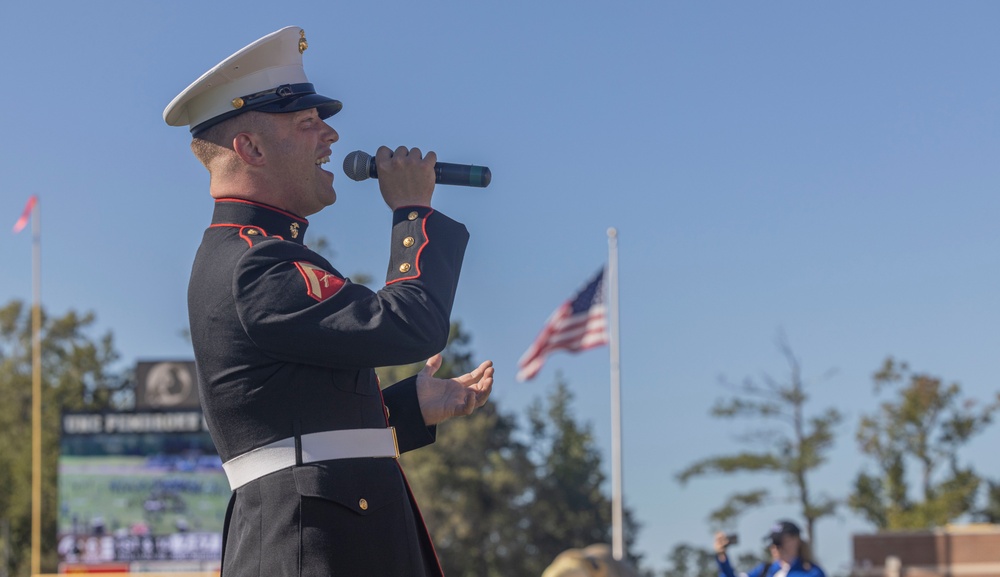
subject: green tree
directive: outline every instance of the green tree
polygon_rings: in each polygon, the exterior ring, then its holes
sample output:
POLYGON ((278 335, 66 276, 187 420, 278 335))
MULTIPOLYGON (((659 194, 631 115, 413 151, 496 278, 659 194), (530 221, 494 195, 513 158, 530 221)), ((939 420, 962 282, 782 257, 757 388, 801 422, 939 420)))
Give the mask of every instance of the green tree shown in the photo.
POLYGON ((522 574, 526 543, 522 529, 525 523, 526 485, 532 474, 526 448, 512 438, 516 428, 513 418, 499 412, 495 404, 488 404, 470 416, 439 425, 437 442, 430 447, 404 455, 403 464, 434 540, 446 575, 494 577, 522 574))
MULTIPOLYGON (((591 426, 576 422, 571 410, 573 395, 561 375, 556 377, 555 387, 545 403, 537 402, 528 409, 533 462, 537 468, 532 490, 532 502, 529 509, 531 539, 529 553, 536 555, 541 565, 526 567, 524 574, 540 574, 556 555, 569 548, 582 548, 595 543, 611 543, 611 502, 602 489, 605 479, 601 464, 601 456, 595 445, 591 426)), ((628 561, 638 568, 641 561, 633 547, 639 528, 630 510, 625 508, 623 529, 628 561)))
POLYGON ((590 428, 576 423, 569 411, 572 395, 563 379, 558 375, 555 388, 548 400, 548 407, 537 400, 529 410, 533 457, 539 469, 533 489, 532 517, 536 534, 532 544, 551 558, 568 548, 582 548, 594 543, 610 543, 611 504, 600 489, 606 478, 600 468, 600 455, 594 446, 590 428))
POLYGON ((671 552, 667 555, 667 559, 670 564, 664 572, 662 577, 718 577, 718 572, 713 551, 683 543, 675 544, 671 552))
MULTIPOLYGON (((71 311, 59 318, 51 318, 42 310, 41 342, 42 386, 42 570, 54 573, 57 560, 55 547, 57 506, 57 463, 62 410, 97 410, 109 407, 123 398, 121 392, 127 388, 124 377, 111 371, 111 367, 118 358, 110 332, 98 338, 88 335, 96 319, 92 313, 81 315, 71 311)), ((0 432, 0 518, 10 521, 11 574, 27 575, 30 569, 32 452, 31 431, 32 349, 31 307, 20 301, 13 301, 0 308, 0 432)))
POLYGON ((993 524, 1000 524, 1000 483, 990 480, 988 480, 986 490, 986 505, 975 513, 975 518, 981 522, 993 524))
MULTIPOLYGON (((817 414, 807 414, 808 397, 799 359, 794 354, 783 335, 778 335, 777 344, 789 366, 788 381, 779 381, 765 374, 761 383, 747 377, 739 386, 725 381, 721 383, 733 393, 716 402, 711 411, 713 417, 725 419, 747 418, 761 424, 740 437, 740 441, 756 448, 732 454, 705 458, 694 463, 676 475, 682 485, 697 477, 712 474, 734 474, 748 472, 774 473, 781 476, 791 491, 791 498, 797 503, 801 515, 806 521, 806 530, 814 546, 817 539, 815 525, 818 519, 835 514, 838 502, 830 497, 813 495, 809 481, 810 475, 825 464, 834 442, 834 430, 843 418, 836 408, 829 408, 817 414)), ((756 488, 735 493, 729 496, 724 504, 710 514, 710 522, 716 528, 721 528, 749 509, 768 504, 773 496, 767 488, 756 488)))
MULTIPOLYGON (((445 574, 489 577, 523 574, 525 540, 523 532, 527 488, 534 473, 525 445, 514 438, 517 427, 515 419, 500 412, 493 401, 469 416, 453 419, 438 426, 436 442, 431 446, 402 455, 401 462, 436 546, 445 574)), ((438 377, 451 377, 466 373, 474 367, 469 344, 472 338, 454 322, 438 377)), ((379 369, 380 380, 387 385, 412 375, 422 368, 422 362, 411 365, 379 369)))
POLYGON ((970 466, 961 466, 958 457, 959 450, 991 423, 994 414, 1000 406, 1000 394, 986 403, 963 397, 959 383, 946 384, 939 377, 911 371, 907 363, 888 357, 873 378, 875 395, 891 388, 895 391, 891 398, 882 402, 877 413, 863 416, 858 427, 857 438, 862 453, 875 461, 873 474, 863 470, 857 476, 848 502, 850 507, 880 529, 913 529, 940 526, 974 510, 980 479, 970 466), (915 478, 919 485, 912 491, 909 483, 915 478))
MULTIPOLYGON (((547 403, 537 402, 529 409, 529 432, 522 431, 514 414, 505 414, 493 400, 470 416, 453 419, 438 426, 435 444, 403 455, 401 461, 436 546, 446 575, 458 577, 505 577, 511 575, 540 575, 556 556, 567 549, 610 541, 610 501, 602 492, 601 460, 589 428, 574 421, 570 408, 572 397, 566 384, 559 380, 547 403)), ((469 335, 455 322, 438 376, 448 377, 466 373, 474 367, 469 335)), ((377 369, 382 383, 388 385, 419 372, 423 363, 377 369)), ((630 511, 625 510, 627 542, 633 543, 639 528, 630 511)))

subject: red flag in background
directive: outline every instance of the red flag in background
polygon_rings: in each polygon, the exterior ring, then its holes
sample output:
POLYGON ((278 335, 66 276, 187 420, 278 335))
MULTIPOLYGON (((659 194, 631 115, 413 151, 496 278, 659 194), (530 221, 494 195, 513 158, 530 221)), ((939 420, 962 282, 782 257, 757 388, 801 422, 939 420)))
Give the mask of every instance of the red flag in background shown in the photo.
POLYGON ((520 359, 517 380, 524 381, 531 379, 539 372, 548 354, 557 350, 577 352, 609 343, 606 309, 604 304, 603 287, 604 270, 602 269, 585 287, 563 304, 551 315, 542 331, 531 346, 520 359))
POLYGON ((22 214, 13 227, 13 233, 19 233, 27 224, 31 215, 31 213, 37 202, 37 195, 31 195, 22 214))

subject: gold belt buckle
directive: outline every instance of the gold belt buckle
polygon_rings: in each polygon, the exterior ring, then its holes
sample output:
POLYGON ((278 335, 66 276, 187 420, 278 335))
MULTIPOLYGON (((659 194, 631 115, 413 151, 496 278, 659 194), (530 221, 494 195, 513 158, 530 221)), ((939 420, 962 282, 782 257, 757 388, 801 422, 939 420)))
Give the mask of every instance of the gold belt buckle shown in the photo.
POLYGON ((398 443, 396 434, 395 427, 389 427, 392 432, 392 435, 394 447, 394 452, 395 454, 393 458, 398 459, 400 455, 398 447, 398 443))

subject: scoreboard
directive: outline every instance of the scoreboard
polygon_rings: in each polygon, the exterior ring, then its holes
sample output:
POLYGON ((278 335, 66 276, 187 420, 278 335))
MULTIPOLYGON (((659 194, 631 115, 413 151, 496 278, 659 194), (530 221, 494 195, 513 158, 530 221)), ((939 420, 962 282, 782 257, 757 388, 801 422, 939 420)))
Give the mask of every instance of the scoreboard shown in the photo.
POLYGON ((221 556, 222 530, 231 490, 199 409, 91 413, 67 413, 63 414, 59 462, 58 552, 61 572, 78 572, 88 567, 134 571, 218 571, 221 556))

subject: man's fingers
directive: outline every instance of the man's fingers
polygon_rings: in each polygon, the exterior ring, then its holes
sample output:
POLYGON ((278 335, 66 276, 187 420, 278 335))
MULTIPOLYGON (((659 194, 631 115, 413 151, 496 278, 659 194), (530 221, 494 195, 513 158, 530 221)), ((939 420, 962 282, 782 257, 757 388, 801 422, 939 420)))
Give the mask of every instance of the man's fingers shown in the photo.
POLYGON ((427 359, 424 369, 423 368, 421 372, 428 376, 433 376, 440 368, 443 362, 443 356, 439 353, 427 359))
POLYGON ((477 381, 469 385, 468 389, 474 393, 476 408, 482 407, 488 399, 491 393, 494 380, 494 366, 489 366, 484 371, 482 377, 477 381))
POLYGON ((491 366, 485 369, 479 379, 470 387, 478 391, 487 391, 491 389, 493 382, 495 369, 491 366))
POLYGON ((488 369, 489 371, 493 366, 492 360, 487 360, 480 364, 477 368, 470 372, 455 379, 462 385, 467 386, 477 382, 482 379, 488 369))
POLYGON ((477 406, 482 407, 487 401, 492 392, 493 380, 493 374, 491 370, 487 378, 482 381, 477 394, 477 406))
POLYGON ((436 163, 436 153, 429 150, 425 156, 419 147, 409 148, 405 146, 399 146, 394 150, 383 145, 379 147, 376 153, 376 158, 395 159, 400 162, 407 159, 418 161, 422 160, 432 164, 436 163))
POLYGON ((434 373, 439 370, 443 362, 442 354, 437 354, 428 359, 421 372, 425 385, 436 389, 438 408, 445 415, 440 419, 429 418, 424 405, 420 406, 428 424, 436 424, 448 418, 461 415, 470 415, 478 408, 482 407, 488 399, 492 390, 495 370, 492 361, 486 360, 472 371, 456 378, 444 379, 433 377, 434 373))

